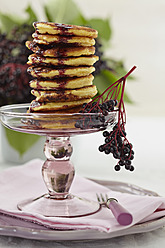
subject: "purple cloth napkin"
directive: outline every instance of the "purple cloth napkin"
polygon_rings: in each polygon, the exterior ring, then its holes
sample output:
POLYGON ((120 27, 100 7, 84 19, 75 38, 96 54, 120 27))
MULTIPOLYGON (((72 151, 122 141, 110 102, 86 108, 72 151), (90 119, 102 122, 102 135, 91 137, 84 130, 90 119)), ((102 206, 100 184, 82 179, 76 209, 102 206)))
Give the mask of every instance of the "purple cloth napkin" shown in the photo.
POLYGON ((5 170, 0 173, 0 213, 9 216, 20 218, 20 219, 37 223, 50 228, 61 229, 92 229, 107 232, 118 231, 129 227, 138 223, 142 223, 147 221, 152 220, 165 216, 165 197, 144 196, 134 195, 112 191, 101 185, 76 175, 71 188, 71 193, 87 199, 97 201, 96 197, 96 193, 107 193, 109 197, 117 198, 120 203, 132 213, 133 217, 133 223, 129 226, 123 226, 119 225, 109 209, 103 208, 98 212, 89 216, 72 218, 46 217, 40 215, 33 212, 25 212, 17 210, 17 203, 26 199, 40 196, 48 192, 42 178, 41 169, 43 161, 38 159, 35 159, 21 166, 13 167, 5 170))

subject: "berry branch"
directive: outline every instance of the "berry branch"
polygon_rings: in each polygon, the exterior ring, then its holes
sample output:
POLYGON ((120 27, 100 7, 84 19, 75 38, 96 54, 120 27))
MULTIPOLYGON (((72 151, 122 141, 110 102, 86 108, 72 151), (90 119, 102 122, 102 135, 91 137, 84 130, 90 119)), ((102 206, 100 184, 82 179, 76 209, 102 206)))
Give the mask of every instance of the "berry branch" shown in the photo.
POLYGON ((99 151, 108 154, 112 153, 113 157, 119 161, 114 168, 118 172, 121 168, 121 166, 125 166, 125 169, 132 171, 134 170, 134 166, 132 165, 132 161, 134 157, 133 145, 130 143, 126 137, 125 125, 126 123, 126 113, 124 103, 124 92, 125 88, 126 80, 131 73, 136 69, 135 65, 127 74, 115 82, 110 86, 100 95, 96 97, 90 102, 88 104, 84 104, 83 107, 82 113, 100 113, 99 118, 100 123, 101 121, 100 127, 98 123, 95 119, 93 121, 89 118, 82 121, 82 120, 76 123, 76 127, 83 129, 86 128, 107 127, 107 121, 106 117, 109 112, 116 111, 118 112, 118 119, 111 132, 105 131, 102 133, 105 138, 105 143, 99 146, 99 151))
MULTIPOLYGON (((128 170, 133 171, 134 169, 133 164, 132 166, 132 161, 134 157, 133 145, 130 143, 126 137, 125 127, 126 121, 126 115, 123 97, 124 97, 124 93, 126 81, 127 77, 134 71, 136 67, 134 66, 127 74, 117 81, 109 88, 109 92, 105 100, 105 102, 114 88, 115 88, 115 101, 118 96, 119 96, 119 92, 121 89, 121 94, 118 106, 118 120, 117 124, 113 127, 113 131, 110 132, 106 131, 103 132, 103 136, 105 137, 105 143, 99 147, 99 151, 103 152, 104 150, 105 154, 109 154, 112 153, 114 158, 119 160, 117 164, 114 168, 118 172, 121 168, 121 166, 125 166, 125 169, 128 170), (122 89, 121 87, 122 84, 122 89)), ((111 94, 111 97, 113 97, 113 94, 111 94)))

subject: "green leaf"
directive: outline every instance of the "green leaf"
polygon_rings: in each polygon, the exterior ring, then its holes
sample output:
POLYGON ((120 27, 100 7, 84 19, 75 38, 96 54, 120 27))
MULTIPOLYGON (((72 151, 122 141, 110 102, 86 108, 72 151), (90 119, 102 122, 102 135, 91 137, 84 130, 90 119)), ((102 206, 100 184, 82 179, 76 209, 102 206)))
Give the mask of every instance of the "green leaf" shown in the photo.
POLYGON ((28 15, 28 20, 27 18, 26 23, 30 25, 35 21, 37 21, 37 17, 30 5, 28 5, 28 6, 25 10, 25 11, 28 15))
POLYGON ((79 15, 76 15, 78 16, 69 23, 73 25, 87 26, 87 21, 84 16, 83 16, 80 12, 79 15))
POLYGON ((108 81, 105 76, 101 73, 99 74, 94 77, 94 81, 93 82, 96 86, 98 90, 98 94, 100 95, 104 90, 110 86, 108 81))
MULTIPOLYGON (((127 71, 124 66, 124 62, 121 60, 118 61, 114 59, 110 58, 106 58, 108 57, 104 58, 104 60, 106 60, 108 67, 112 69, 114 72, 115 70, 116 75, 120 76, 119 77, 124 75, 128 72, 127 71)), ((129 80, 134 78, 131 74, 128 79, 129 79, 129 80)))
POLYGON ((19 26, 23 24, 23 23, 32 24, 32 22, 36 21, 37 19, 36 15, 30 6, 30 4, 25 10, 25 11, 28 15, 28 18, 26 19, 21 18, 18 16, 13 15, 9 14, 5 14, 0 12, 0 29, 2 33, 7 33, 8 35, 15 26, 19 26))
POLYGON ((23 19, 21 19, 15 16, 4 14, 0 12, 0 28, 2 33, 9 33, 15 26, 20 25, 23 21, 23 19))
POLYGON ((22 133, 11 130, 7 128, 5 128, 5 131, 7 139, 12 148, 13 148, 18 152, 21 157, 27 150, 31 148, 32 144, 33 145, 39 140, 40 136, 31 134, 22 133))
MULTIPOLYGON (((102 70, 100 74, 96 76, 95 75, 94 83, 97 87, 99 95, 100 94, 102 94, 105 90, 106 89, 116 81, 117 79, 114 75, 114 74, 107 70, 102 70)), ((106 95, 105 93, 104 98, 105 100, 106 95)))
POLYGON ((50 10, 49 12, 49 8, 46 4, 43 8, 44 8, 45 15, 47 19, 48 22, 52 22, 52 18, 50 12, 49 14, 50 10))
MULTIPOLYGON (((125 72, 121 75, 120 76, 116 74, 115 76, 114 72, 112 72, 108 70, 103 70, 102 73, 111 84, 118 80, 122 75, 123 77, 126 73, 125 72)), ((124 91, 124 95, 123 100, 128 103, 132 103, 132 101, 126 92, 127 91, 124 91)), ((121 92, 121 90, 119 96, 118 98, 120 98, 121 92)))
POLYGON ((133 104, 133 102, 127 93, 128 92, 124 92, 124 96, 123 99, 125 103, 133 104))
MULTIPOLYGON (((84 23, 84 19, 78 7, 73 0, 50 0, 48 1, 47 1, 44 7, 45 11, 46 14, 49 21, 60 23, 74 24, 74 23, 76 20, 82 23, 83 21, 84 23)), ((79 24, 80 25, 78 22, 77 25, 79 24)))
POLYGON ((101 72, 104 76, 111 84, 118 80, 119 78, 114 74, 115 73, 109 70, 102 70, 101 72))
POLYGON ((109 19, 91 18, 93 19, 88 20, 88 23, 92 28, 97 30, 98 32, 98 37, 106 41, 109 41, 111 37, 112 31, 110 26, 110 22, 109 19))
MULTIPOLYGON (((120 78, 118 77, 112 72, 108 70, 102 70, 100 74, 95 76, 94 83, 97 87, 98 91, 99 94, 103 93, 105 89, 106 89, 120 78)), ((124 92, 124 101, 128 103, 132 103, 131 99, 130 98, 126 92, 124 92)), ((120 98, 121 92, 121 90, 119 96, 118 98, 120 98)), ((106 96, 105 94, 104 99, 106 96)))

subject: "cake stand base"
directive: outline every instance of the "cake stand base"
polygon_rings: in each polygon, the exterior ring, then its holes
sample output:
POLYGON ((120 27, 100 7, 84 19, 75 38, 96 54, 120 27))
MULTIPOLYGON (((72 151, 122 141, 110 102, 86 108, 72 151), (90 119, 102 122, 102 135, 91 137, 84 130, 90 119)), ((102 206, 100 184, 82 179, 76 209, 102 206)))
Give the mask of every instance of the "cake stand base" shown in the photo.
POLYGON ((67 217, 69 218, 85 216, 96 213, 100 208, 100 204, 96 203, 98 202, 88 200, 84 198, 82 198, 75 196, 69 194, 67 198, 65 199, 53 199, 47 194, 44 195, 35 199, 29 199, 22 202, 17 205, 18 209, 29 213, 41 214, 42 216, 51 217, 67 217))

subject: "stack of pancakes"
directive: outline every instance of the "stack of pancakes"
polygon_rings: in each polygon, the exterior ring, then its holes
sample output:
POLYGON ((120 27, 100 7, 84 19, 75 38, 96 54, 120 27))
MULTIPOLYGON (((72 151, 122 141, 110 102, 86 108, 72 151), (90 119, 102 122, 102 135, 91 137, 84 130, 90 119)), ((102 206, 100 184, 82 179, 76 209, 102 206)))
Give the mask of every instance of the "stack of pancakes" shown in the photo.
POLYGON ((35 53, 30 55, 27 62, 29 66, 28 71, 34 78, 29 84, 33 88, 31 92, 36 98, 31 104, 29 111, 32 112, 52 112, 54 113, 59 111, 68 112, 77 112, 77 109, 82 106, 82 104, 90 101, 97 93, 96 86, 92 83, 94 78, 92 74, 95 70, 93 65, 99 58, 94 55, 95 51, 95 39, 97 36, 97 31, 90 28, 73 25, 69 25, 46 22, 36 22, 33 24, 35 31, 32 36, 34 41, 27 41, 26 46, 35 53))

